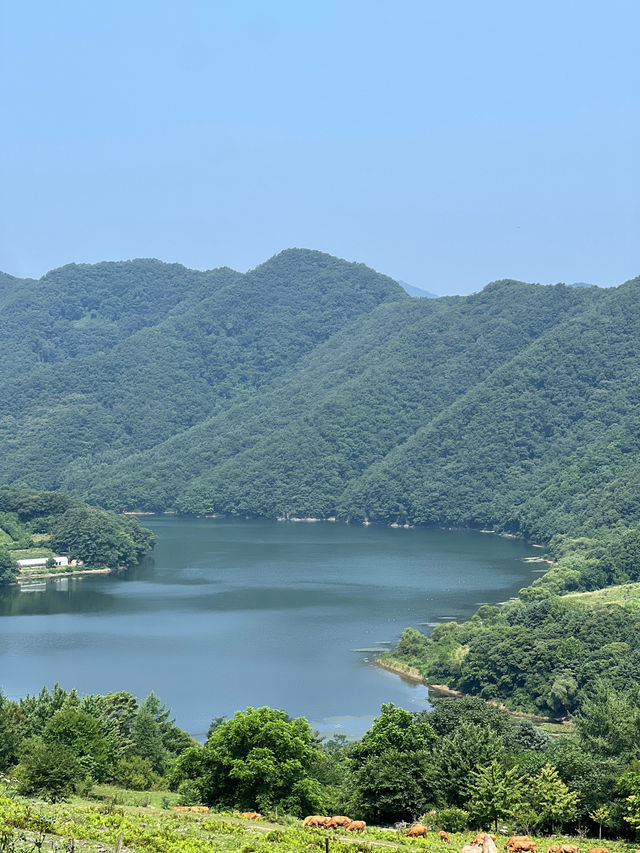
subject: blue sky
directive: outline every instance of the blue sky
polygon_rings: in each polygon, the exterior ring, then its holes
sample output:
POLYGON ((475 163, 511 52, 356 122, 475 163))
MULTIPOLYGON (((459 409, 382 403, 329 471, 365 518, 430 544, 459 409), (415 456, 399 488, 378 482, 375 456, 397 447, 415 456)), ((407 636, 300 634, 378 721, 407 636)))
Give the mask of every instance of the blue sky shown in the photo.
POLYGON ((4 1, 0 15, 0 78, 2 82, 2 212, 0 222, 0 269, 15 275, 36 277, 61 264, 152 256, 202 269, 225 265, 245 271, 288 246, 315 248, 357 261, 436 293, 469 293, 493 279, 510 277, 539 282, 586 281, 611 286, 640 273, 640 60, 637 46, 640 6, 636 1, 434 2, 411 0, 285 0, 220 2, 215 0, 56 2, 4 1))

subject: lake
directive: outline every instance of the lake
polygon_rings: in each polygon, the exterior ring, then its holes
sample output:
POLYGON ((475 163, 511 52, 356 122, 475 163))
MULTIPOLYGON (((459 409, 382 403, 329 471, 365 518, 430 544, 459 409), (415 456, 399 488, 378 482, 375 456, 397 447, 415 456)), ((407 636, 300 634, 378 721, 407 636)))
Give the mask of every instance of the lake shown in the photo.
POLYGON ((317 523, 281 523, 257 520, 195 519, 155 516, 140 519, 158 535, 155 551, 127 574, 57 579, 26 592, 12 587, 0 593, 0 684, 12 699, 57 683, 84 693, 127 690, 142 698, 153 690, 171 710, 178 724, 202 740, 213 717, 228 716, 247 706, 269 705, 306 718, 324 734, 362 735, 385 701, 413 710, 426 708, 427 688, 407 682, 373 664, 376 649, 390 648, 406 625, 426 631, 439 622, 469 617, 480 604, 505 600, 534 579, 541 566, 524 562, 524 557, 540 554, 524 542, 473 532, 317 523))

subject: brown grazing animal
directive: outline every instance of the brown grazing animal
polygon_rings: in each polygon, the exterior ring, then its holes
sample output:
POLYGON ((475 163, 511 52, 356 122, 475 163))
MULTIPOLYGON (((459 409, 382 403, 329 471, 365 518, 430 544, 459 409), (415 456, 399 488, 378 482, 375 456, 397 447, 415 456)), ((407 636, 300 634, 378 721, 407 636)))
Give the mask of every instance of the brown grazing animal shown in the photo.
POLYGON ((536 843, 531 841, 520 841, 514 843, 511 848, 512 853, 532 853, 536 853, 536 843))
POLYGON ((240 813, 240 817, 242 817, 246 819, 253 820, 261 819, 262 815, 260 813, 254 812, 242 812, 244 813, 240 813))
POLYGON ((356 820, 350 822, 348 826, 346 826, 346 830, 352 832, 363 832, 366 827, 365 821, 360 820, 356 820))
MULTIPOLYGON (((480 845, 484 843, 484 838, 486 833, 478 833, 476 835, 471 843, 473 845, 480 845)), ((495 842, 496 838, 494 835, 489 835, 490 839, 495 842)))
POLYGON ((588 853, 608 853, 608 850, 605 848, 593 848, 588 851, 588 853))
POLYGON ((577 845, 569 844, 561 845, 559 848, 560 853, 579 853, 579 849, 577 845))
POLYGON ((173 807, 173 810, 179 812, 188 812, 190 811, 190 807, 183 807, 179 806, 177 807, 173 807))
POLYGON ((505 846, 504 850, 511 850, 514 844, 520 842, 524 842, 529 841, 529 836, 527 835, 525 836, 511 836, 508 840, 505 846))
POLYGON ((318 827, 325 827, 330 820, 330 818, 326 816, 316 815, 312 815, 305 818, 303 822, 303 826, 318 827))
POLYGON ((446 843, 451 843, 451 838, 448 832, 442 830, 439 832, 439 836, 442 841, 446 843))
POLYGON ((406 834, 406 837, 418 837, 423 836, 426 840, 428 830, 425 826, 420 823, 415 823, 409 830, 406 834))
POLYGON ((547 853, 561 853, 562 849, 563 848, 559 845, 553 845, 549 847, 548 846, 547 853))
POLYGON ((190 806, 190 811, 198 813, 208 813, 209 811, 209 807, 203 806, 192 806, 191 808, 190 806))
POLYGON ((334 816, 329 819, 325 826, 328 830, 329 828, 334 829, 340 826, 346 827, 352 822, 350 817, 343 816, 334 816))

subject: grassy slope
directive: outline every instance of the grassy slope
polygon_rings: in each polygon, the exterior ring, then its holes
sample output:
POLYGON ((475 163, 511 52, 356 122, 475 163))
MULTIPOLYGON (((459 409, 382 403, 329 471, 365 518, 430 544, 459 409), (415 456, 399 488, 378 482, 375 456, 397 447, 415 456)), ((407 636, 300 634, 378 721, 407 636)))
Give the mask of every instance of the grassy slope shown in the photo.
POLYGON ((615 604, 632 609, 640 608, 640 583, 630 583, 611 586, 589 592, 572 593, 562 596, 562 600, 568 603, 576 602, 576 604, 595 607, 615 604))
MULTIPOLYGON (((473 833, 451 833, 451 846, 439 840, 435 826, 427 839, 406 839, 404 830, 369 828, 359 836, 303 828, 299 820, 263 820, 251 822, 227 813, 202 815, 178 813, 156 807, 97 806, 89 801, 53 805, 39 804, 34 807, 28 800, 0 798, 0 825, 5 832, 24 833, 32 842, 40 832, 46 833, 42 850, 46 853, 65 845, 72 836, 78 848, 92 852, 115 850, 121 832, 124 837, 124 848, 131 851, 161 851, 165 853, 208 853, 212 851, 242 851, 246 853, 297 853, 315 853, 324 846, 324 836, 330 836, 330 850, 334 853, 354 853, 373 848, 392 850, 419 850, 437 853, 459 849, 472 840, 473 833)), ((604 846, 612 853, 623 853, 634 848, 620 841, 597 841, 591 838, 533 837, 541 853, 552 843, 576 843, 582 851, 604 846)), ((15 848, 16 852, 33 848, 24 844, 15 848)))

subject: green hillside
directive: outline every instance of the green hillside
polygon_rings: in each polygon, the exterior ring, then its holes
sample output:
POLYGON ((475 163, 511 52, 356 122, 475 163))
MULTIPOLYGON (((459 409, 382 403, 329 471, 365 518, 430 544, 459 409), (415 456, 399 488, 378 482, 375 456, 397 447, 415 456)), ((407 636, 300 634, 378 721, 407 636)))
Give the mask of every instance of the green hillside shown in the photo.
POLYGON ((298 360, 347 323, 385 301, 408 298, 395 282, 360 265, 344 262, 316 252, 293 250, 282 253, 244 276, 227 269, 202 274, 152 261, 65 268, 50 274, 29 289, 32 299, 15 300, 13 315, 5 317, 4 348, 15 351, 13 361, 8 356, 0 385, 0 479, 45 488, 64 486, 66 474, 79 464, 124 459, 132 453, 151 447, 228 407, 230 401, 243 400, 296 364, 298 360), (51 350, 51 356, 41 357, 43 341, 51 350), (48 327, 41 312, 52 317, 48 327))
MULTIPOLYGON (((443 700, 425 717, 384 706, 381 719, 357 745, 334 744, 322 754, 310 753, 308 780, 273 802, 298 813, 322 807, 353 808, 372 820, 393 820, 436 806, 463 826, 478 819, 478 802, 462 782, 481 770, 530 780, 523 786, 570 786, 564 815, 548 823, 602 822, 626 834, 637 826, 640 651, 640 278, 612 289, 499 281, 468 297, 410 299, 394 281, 365 267, 306 250, 287 250, 244 275, 227 269, 198 272, 153 261, 63 267, 35 282, 1 275, 0 479, 11 484, 0 488, 0 583, 14 579, 17 554, 68 552, 88 566, 132 565, 152 546, 152 536, 132 519, 111 510, 145 509, 269 516, 337 517, 345 520, 476 526, 526 536, 546 544, 551 569, 503 606, 482 606, 468 622, 439 624, 429 636, 408 628, 385 662, 476 697, 545 716, 575 718, 575 734, 553 740, 520 721, 490 723, 498 709, 477 699, 443 700), (415 746, 426 720, 439 740, 415 746), (397 722, 410 749, 398 753, 397 722)), ((228 792, 226 733, 233 722, 217 723, 203 749, 170 731, 153 764, 157 737, 121 741, 110 765, 77 775, 81 784, 129 780, 178 787, 182 801, 194 798, 224 807, 261 801, 228 792)), ((17 762, 23 791, 38 791, 56 716, 31 733, 20 722, 51 704, 45 692, 15 705, 0 698, 0 730, 16 735, 3 767, 17 762)), ((109 726, 103 710, 123 694, 101 697, 69 698, 73 724, 109 726)), ((525 796, 510 813, 534 824, 539 811, 525 796)), ((169 714, 150 698, 158 726, 169 714)), ((146 709, 143 730, 154 728, 146 709)))
POLYGON ((151 260, 63 267, 34 282, 3 278, 2 350, 5 368, 0 379, 0 479, 42 488, 61 488, 113 509, 173 509, 276 517, 290 515, 429 524, 489 526, 547 541, 553 534, 589 535, 618 521, 635 524, 640 517, 638 447, 640 279, 612 289, 533 285, 510 281, 495 282, 473 296, 411 300, 397 283, 363 266, 307 250, 287 250, 244 275, 228 269, 199 272, 151 260))
POLYGON ((447 523, 492 526, 546 541, 555 533, 589 533, 622 519, 634 523, 640 520, 638 431, 640 360, 640 278, 604 294, 582 312, 566 316, 433 419, 346 489, 338 507, 342 514, 368 515, 372 519, 400 518, 415 523, 447 523))
POLYGON ((307 250, 288 250, 244 275, 228 269, 198 272, 153 261, 64 267, 35 282, 1 277, 4 371, 0 379, 0 480, 50 489, 58 487, 110 510, 144 509, 265 516, 337 517, 346 520, 489 527, 550 543, 555 567, 504 608, 481 609, 469 624, 438 627, 430 638, 408 631, 393 658, 418 669, 428 678, 516 706, 561 716, 582 706, 602 678, 621 690, 628 679, 640 680, 640 637, 625 602, 609 599, 596 608, 591 600, 569 601, 564 594, 640 582, 640 549, 636 547, 640 504, 640 278, 610 289, 495 282, 469 297, 410 299, 396 282, 365 267, 307 250))

